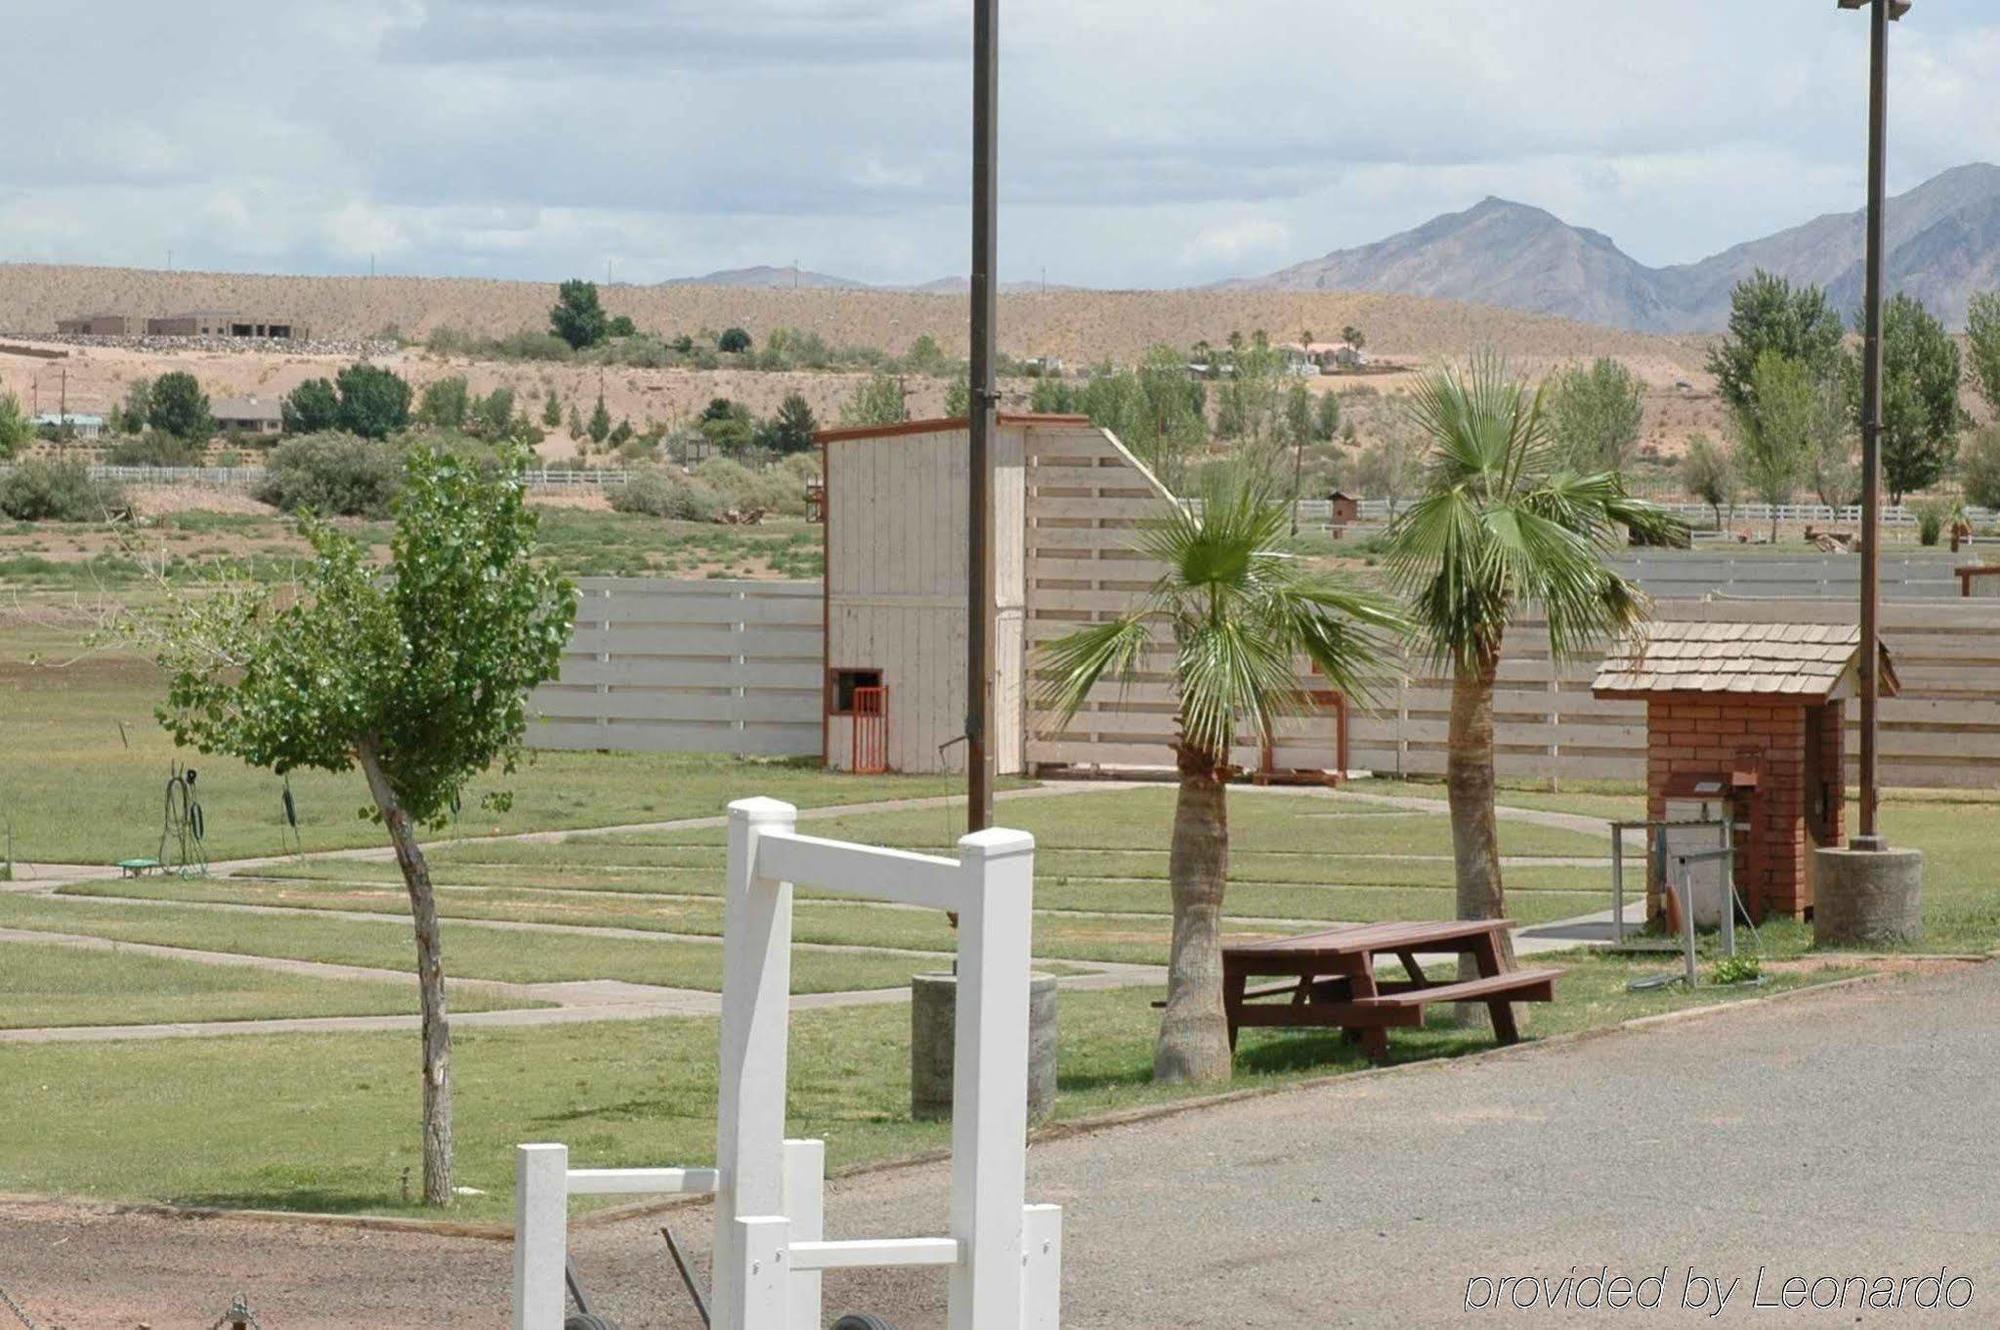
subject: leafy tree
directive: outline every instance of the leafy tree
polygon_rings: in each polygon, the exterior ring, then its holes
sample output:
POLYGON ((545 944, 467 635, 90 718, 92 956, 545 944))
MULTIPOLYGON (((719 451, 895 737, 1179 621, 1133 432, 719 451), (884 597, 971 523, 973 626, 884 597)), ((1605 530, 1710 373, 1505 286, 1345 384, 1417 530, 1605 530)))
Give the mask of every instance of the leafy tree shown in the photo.
POLYGON ((592 442, 601 445, 607 440, 612 428, 612 421, 604 400, 601 394, 597 398, 587 429, 588 436, 592 442))
POLYGON ((1724 506, 1733 508, 1738 486, 1733 460, 1727 450, 1719 446, 1705 434, 1695 434, 1689 438, 1681 469, 1682 484, 1689 494, 1713 507, 1716 528, 1722 527, 1724 506))
POLYGON ((340 410, 339 394, 330 380, 322 377, 305 381, 287 395, 281 404, 282 427, 287 434, 311 434, 335 429, 339 424, 340 410))
POLYGON ((729 327, 717 338, 717 350, 726 353, 742 353, 752 350, 752 340, 747 331, 740 327, 729 327))
POLYGON ((1314 429, 1313 393, 1301 382, 1294 382, 1286 391, 1282 411, 1282 421, 1285 438, 1296 447, 1312 440, 1314 429))
POLYGON ((128 386, 121 418, 116 423, 120 432, 136 433, 145 430, 150 415, 152 382, 148 378, 140 377, 133 380, 128 386))
POLYGON ((29 457, 12 468, 0 481, 0 514, 21 521, 105 522, 130 514, 123 492, 115 484, 92 480, 87 466, 83 462, 29 457))
POLYGON ((454 430, 464 428, 470 404, 470 395, 466 379, 461 376, 450 376, 433 382, 424 388, 417 414, 419 423, 454 430))
POLYGON ((1808 447, 1805 480, 1823 504, 1838 507, 1856 501, 1860 490, 1861 474, 1856 414, 1851 405, 1858 390, 1859 360, 1842 350, 1835 374, 1815 377, 1808 419, 1808 447))
POLYGON ((859 385, 840 409, 841 424, 845 426, 860 426, 898 423, 909 419, 905 390, 901 379, 893 375, 877 372, 859 385))
POLYGON ((1487 356, 1464 373, 1452 367, 1431 373, 1413 390, 1410 419, 1429 444, 1423 492, 1390 529, 1385 564, 1411 611, 1433 666, 1450 669, 1453 679, 1447 754, 1447 782, 1456 869, 1458 916, 1467 919, 1505 918, 1506 906, 1496 834, 1493 697, 1505 631, 1517 612, 1538 610, 1547 621, 1551 652, 1558 661, 1575 659, 1591 645, 1644 619, 1644 593, 1601 561, 1627 526, 1665 544, 1675 539, 1680 525, 1657 508, 1629 497, 1616 471, 1580 475, 1568 468, 1548 432, 1540 394, 1529 394, 1498 358, 1487 356))
POLYGON ((629 420, 625 418, 621 418, 608 437, 608 443, 614 448, 621 448, 634 437, 635 431, 629 420))
POLYGON ((747 407, 726 397, 714 397, 698 422, 698 427, 716 449, 730 453, 739 453, 755 441, 755 424, 747 407))
POLYGON ((1987 426, 1975 434, 1965 447, 1961 460, 1961 474, 1965 499, 1973 505, 1990 508, 2000 508, 2000 422, 1987 426))
POLYGON ((139 622, 170 682, 159 719, 178 742, 283 774, 295 769, 362 770, 405 882, 414 926, 422 1029, 423 1199, 430 1206, 449 1206, 453 1201, 450 1039, 438 910, 418 828, 442 826, 469 781, 496 765, 511 774, 522 748, 529 690, 555 676, 574 614, 574 590, 553 567, 535 560, 537 518, 526 505, 518 455, 497 471, 423 446, 411 451, 387 569, 376 566, 362 543, 316 520, 303 525, 314 555, 298 585, 282 588, 249 583, 193 595, 164 583, 165 610, 139 622))
MULTIPOLYGON (((1034 380, 1030 392, 1030 410, 1035 413, 1052 414, 1071 414, 1078 411, 1078 397, 1075 387, 1065 379, 1050 377, 1042 377, 1034 380)), ((1195 383, 1194 387, 1198 393, 1201 385, 1195 383)))
POLYGON ((1380 431, 1375 441, 1362 451, 1354 470, 1354 482, 1365 496, 1381 495, 1387 499, 1391 518, 1395 517, 1398 501, 1409 493, 1417 480, 1420 450, 1403 421, 1388 421, 1380 431))
POLYGON ((947 386, 945 406, 945 416, 955 419, 969 418, 971 411, 971 392, 968 374, 954 377, 947 386))
POLYGON ((902 359, 903 368, 911 373, 942 376, 947 368, 946 357, 934 336, 928 333, 922 333, 913 341, 902 359))
POLYGON ((1320 394, 1316 407, 1312 434, 1315 440, 1321 442, 1332 442, 1339 433, 1341 421, 1341 408, 1338 394, 1329 391, 1320 394))
POLYGON ((1199 509, 1174 505, 1144 530, 1138 547, 1167 570, 1126 612, 1107 622, 1081 627, 1044 649, 1046 703, 1065 718, 1074 717, 1102 681, 1133 681, 1167 637, 1173 645, 1179 785, 1169 863, 1174 919, 1166 1005, 1155 1055, 1155 1079, 1166 1082, 1227 1080, 1232 1068, 1223 1004, 1220 941, 1229 845, 1226 792, 1235 740, 1246 732, 1269 741, 1281 717, 1314 711, 1313 695, 1300 688, 1297 665, 1301 656, 1318 668, 1321 685, 1365 696, 1400 622, 1386 602, 1294 556, 1286 536, 1288 505, 1240 467, 1208 468, 1199 509))
POLYGON ((630 338, 637 334, 636 325, 630 317, 625 315, 618 315, 610 318, 606 327, 606 334, 612 338, 630 338))
POLYGON ((1759 270, 1733 288, 1727 336, 1710 351, 1707 368, 1717 381, 1720 394, 1731 409, 1740 412, 1752 406, 1754 373, 1761 358, 1770 351, 1807 366, 1814 375, 1830 375, 1842 348, 1845 327, 1823 289, 1808 285, 1795 288, 1787 279, 1759 270))
POLYGON ((1758 498, 1773 506, 1771 539, 1776 542, 1778 531, 1776 506, 1790 503, 1810 470, 1814 448, 1815 397, 1819 389, 1810 366, 1777 351, 1767 351, 1758 361, 1747 387, 1748 406, 1736 412, 1738 465, 1745 482, 1758 498))
POLYGON ((545 401, 541 417, 544 428, 551 430, 561 427, 564 418, 560 401, 555 390, 551 389, 545 401))
POLYGON ((778 410, 769 421, 763 442, 774 452, 786 455, 809 453, 815 446, 815 436, 820 426, 806 399, 798 393, 791 393, 782 401, 778 410))
POLYGON ((466 423, 470 432, 483 439, 494 440, 512 437, 515 433, 514 407, 515 395, 511 388, 500 386, 486 396, 471 403, 466 423))
POLYGON ((1880 444, 1884 481, 1894 502, 1937 483, 1953 465, 1964 414, 1958 397, 1962 368, 1960 349, 1938 320, 1916 299, 1900 292, 1884 307, 1883 431, 1880 444))
POLYGON ((1967 331, 1973 371, 1981 393, 1990 411, 2000 417, 2000 291, 1975 294, 1969 306, 1967 331))
POLYGON ((356 362, 341 370, 336 377, 335 385, 340 400, 338 422, 340 428, 365 438, 381 439, 408 427, 412 396, 410 385, 391 370, 364 362, 356 362))
POLYGON ((1547 387, 1545 406, 1552 438, 1568 465, 1581 473, 1627 468, 1641 435, 1643 419, 1642 388, 1637 376, 1619 360, 1598 357, 1589 367, 1573 366, 1560 372, 1547 387))
POLYGON ((216 432, 208 398, 193 375, 180 370, 161 375, 152 387, 147 421, 150 426, 181 439, 206 441, 216 432))
POLYGON ((560 284, 557 303, 550 310, 551 331, 573 350, 582 350, 596 345, 607 337, 608 319, 601 305, 597 284, 586 280, 573 279, 560 284))
POLYGON ((1189 460, 1206 445, 1208 434, 1205 415, 1206 390, 1201 383, 1188 380, 1183 359, 1171 346, 1154 345, 1133 371, 1112 370, 1108 365, 1093 374, 1080 392, 1071 393, 1065 388, 1049 388, 1042 409, 1079 411, 1121 439, 1170 491, 1179 492, 1186 481, 1189 460))
POLYGON ((33 423, 24 412, 18 397, 11 393, 0 393, 0 460, 9 459, 33 442, 34 432, 33 423))

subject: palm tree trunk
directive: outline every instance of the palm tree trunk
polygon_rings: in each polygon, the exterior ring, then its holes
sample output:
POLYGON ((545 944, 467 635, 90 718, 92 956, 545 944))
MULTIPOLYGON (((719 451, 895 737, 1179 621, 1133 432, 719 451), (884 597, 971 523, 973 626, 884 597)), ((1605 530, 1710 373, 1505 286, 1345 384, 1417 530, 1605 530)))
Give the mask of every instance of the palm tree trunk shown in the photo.
POLYGON ((1155 1059, 1155 1079, 1162 1082, 1227 1081, 1233 1064, 1222 1000, 1221 923, 1227 876, 1228 829, 1224 762, 1185 745, 1178 750, 1180 779, 1169 865, 1174 917, 1167 997, 1155 1059))
MULTIPOLYGON (((1455 864, 1457 917, 1461 919, 1504 918, 1505 901, 1498 845, 1495 806, 1493 695, 1500 645, 1497 640, 1472 661, 1460 664, 1454 676, 1448 736, 1447 784, 1455 864)), ((1456 1016, 1461 1025, 1476 1025, 1490 1016, 1483 1004, 1458 1004, 1456 1016)), ((1475 959, 1468 953, 1459 956, 1460 977, 1477 974, 1475 959)))
POLYGON ((439 923, 434 890, 413 821, 386 778, 372 740, 360 746, 359 759, 389 834, 409 897, 416 941, 421 1014, 423 1091, 422 1104, 423 1197, 425 1205, 443 1207, 453 1203, 452 1164, 453 1153, 449 1031, 439 923))

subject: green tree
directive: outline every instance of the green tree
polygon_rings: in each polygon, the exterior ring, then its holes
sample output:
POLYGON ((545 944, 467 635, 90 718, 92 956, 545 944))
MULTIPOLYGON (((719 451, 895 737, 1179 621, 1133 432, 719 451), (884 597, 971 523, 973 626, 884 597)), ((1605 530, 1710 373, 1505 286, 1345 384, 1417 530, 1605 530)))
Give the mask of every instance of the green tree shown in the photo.
POLYGON ((1636 375, 1619 360, 1598 357, 1589 367, 1571 366, 1555 376, 1546 391, 1545 402, 1552 439, 1571 469, 1583 472, 1626 469, 1641 436, 1643 418, 1642 387, 1636 375))
POLYGON ((1384 422, 1375 440, 1361 452, 1354 469, 1354 482, 1364 496, 1381 496, 1387 499, 1391 519, 1395 517, 1399 501, 1409 494, 1417 479, 1421 451, 1405 421, 1391 420, 1384 422))
POLYGON ((562 426, 564 418, 561 403, 555 390, 551 389, 545 401, 541 416, 542 424, 546 429, 553 430, 562 426))
POLYGON ((1575 659, 1599 641, 1644 619, 1647 603, 1640 589, 1601 562, 1627 526, 1663 542, 1676 538, 1679 524, 1658 509, 1629 497, 1616 471, 1580 475, 1568 468, 1549 435, 1540 394, 1529 394, 1497 357, 1482 356, 1465 373, 1451 367, 1425 375, 1410 399, 1411 420, 1429 446, 1423 492, 1390 529, 1385 564, 1410 609, 1433 666, 1451 670, 1453 681, 1448 733, 1447 779, 1460 919, 1501 918, 1507 914, 1495 824, 1493 698, 1505 631, 1516 613, 1537 610, 1547 622, 1551 653, 1559 661, 1575 659))
POLYGON ((936 338, 928 333, 922 333, 913 341, 902 359, 902 366, 907 372, 941 377, 948 368, 946 358, 936 338))
POLYGON ((577 407, 573 402, 569 407, 565 427, 568 434, 573 438, 583 438, 587 430, 577 407))
POLYGON ((116 422, 121 433, 138 433, 146 429, 150 413, 152 384, 150 378, 140 377, 134 379, 128 386, 121 418, 116 422))
POLYGON ((32 443, 34 436, 33 423, 26 415, 17 396, 11 393, 0 393, 0 460, 10 459, 32 443))
POLYGON ((1839 507, 1858 500, 1861 478, 1857 416, 1852 404, 1858 391, 1859 360, 1843 351, 1838 358, 1835 374, 1814 376, 1808 423, 1809 438, 1805 480, 1824 505, 1839 507))
POLYGON ((1979 293, 1971 299, 1968 313, 1967 336, 1974 375, 1990 412, 2000 417, 2000 291, 1979 293))
POLYGON ((729 327, 717 338, 717 350, 726 353, 744 353, 752 350, 752 338, 746 330, 740 327, 729 327))
POLYGON ((953 419, 962 419, 969 418, 971 411, 971 395, 969 373, 953 377, 947 386, 944 412, 946 416, 953 419))
POLYGON ((1052 377, 1041 377, 1034 380, 1030 392, 1030 411, 1040 414, 1072 414, 1078 411, 1078 396, 1075 388, 1068 380, 1052 377))
POLYGON ((1772 507, 1771 540, 1776 543, 1779 523, 1776 507, 1792 502, 1799 486, 1810 473, 1813 458, 1816 399, 1819 389, 1811 366, 1777 351, 1767 351, 1759 360, 1746 387, 1749 405, 1736 412, 1738 469, 1752 493, 1772 507))
POLYGON ((1733 509, 1738 486, 1733 460, 1727 450, 1719 446, 1704 433, 1690 436, 1681 466, 1682 485, 1690 495, 1710 505, 1714 511, 1716 528, 1721 529, 1725 505, 1733 509))
POLYGON ((511 388, 500 386, 482 398, 475 399, 470 405, 467 415, 467 427, 472 434, 483 439, 493 440, 514 437, 516 425, 514 417, 515 395, 511 388))
POLYGON ((281 404, 282 427, 285 433, 295 435, 318 433, 334 429, 338 426, 340 417, 339 394, 331 381, 323 377, 306 380, 284 398, 281 404))
POLYGON ((1966 501, 1973 505, 1990 508, 2000 508, 2000 423, 1988 425, 1976 433, 1966 445, 1961 460, 1961 474, 1966 501))
POLYGON ((457 431, 464 427, 470 405, 470 395, 466 379, 461 376, 451 376, 434 381, 424 388, 417 413, 419 423, 457 431))
POLYGON ((364 362, 356 362, 341 370, 336 377, 335 386, 340 400, 338 428, 365 438, 381 439, 408 427, 413 393, 408 383, 391 370, 364 362))
POLYGON ((1205 387, 1188 378, 1183 357, 1170 346, 1154 345, 1131 372, 1105 366, 1093 373, 1080 392, 1070 392, 1066 385, 1043 391, 1040 385, 1053 380, 1038 380, 1036 409, 1079 411, 1123 441, 1170 491, 1178 492, 1185 482, 1189 459, 1206 445, 1205 387))
POLYGON ((161 375, 152 387, 148 417, 150 427, 184 440, 208 440, 215 432, 209 399, 193 375, 181 370, 161 375))
POLYGON ((601 445, 605 443, 612 429, 612 420, 601 393, 597 399, 587 427, 587 433, 592 442, 601 445))
POLYGON ((1359 327, 1350 324, 1344 327, 1342 333, 1342 340, 1358 352, 1366 346, 1366 338, 1364 333, 1359 327))
POLYGON ((1958 397, 1963 364, 1958 344, 1916 298, 1898 292, 1884 308, 1883 430, 1880 445, 1884 481, 1895 504, 1905 495, 1934 486, 1954 464, 1964 414, 1958 397))
POLYGON ((701 431, 718 451, 733 454, 741 452, 755 441, 755 427, 749 408, 726 397, 714 397, 697 423, 701 431))
POLYGON ((618 315, 610 318, 606 327, 606 332, 609 337, 618 339, 634 337, 637 333, 636 323, 627 315, 618 315))
POLYGON ((446 452, 420 447, 411 452, 386 570, 375 563, 362 543, 316 520, 303 525, 314 554, 298 585, 280 588, 252 583, 196 595, 162 584, 165 608, 133 629, 152 642, 169 683, 159 718, 177 742, 282 774, 295 769, 362 771, 406 884, 415 935, 422 1032, 423 1199, 427 1205, 448 1206, 453 1201, 450 1039, 438 910, 418 828, 443 826, 468 782, 495 766, 511 774, 521 751, 530 689, 554 677, 573 622, 574 590, 552 566, 536 559, 537 518, 526 505, 519 455, 497 470, 460 461, 446 452))
POLYGON ((1138 548, 1166 568, 1152 589, 1115 619, 1077 629, 1043 649, 1045 702, 1065 718, 1074 717, 1103 681, 1130 682, 1153 664, 1164 638, 1173 644, 1179 786, 1169 860, 1174 920, 1166 1005, 1155 1053, 1155 1079, 1165 1082, 1227 1080, 1232 1064, 1223 1004, 1220 944, 1229 844, 1226 793, 1235 742, 1245 733, 1269 742, 1281 717, 1313 712, 1317 704, 1300 683, 1299 661, 1310 661, 1320 673, 1314 684, 1365 697, 1400 621, 1386 602, 1296 557, 1286 537, 1288 504, 1240 467, 1208 468, 1198 509, 1175 505, 1142 532, 1138 548))
POLYGON ((573 279, 560 284, 557 303, 550 310, 550 330, 573 350, 580 350, 597 345, 608 334, 608 319, 601 305, 597 284, 586 280, 573 279))
POLYGON ((1741 412, 1753 405, 1753 379, 1759 360, 1769 351, 1805 365, 1818 376, 1831 374, 1842 347, 1846 328, 1823 290, 1811 285, 1794 288, 1787 279, 1759 270, 1733 288, 1727 336, 1710 350, 1707 367, 1717 381, 1719 394, 1733 411, 1741 412))
POLYGON ((897 376, 877 372, 857 386, 840 410, 840 421, 843 426, 866 426, 898 423, 909 419, 903 382, 897 376))
POLYGON ((1318 442, 1332 442, 1338 435, 1341 423, 1341 410, 1339 394, 1329 391, 1320 394, 1315 410, 1313 437, 1318 442))
POLYGON ((808 402, 802 395, 795 392, 787 395, 764 427, 761 441, 774 452, 787 455, 805 453, 814 447, 818 422, 808 402))

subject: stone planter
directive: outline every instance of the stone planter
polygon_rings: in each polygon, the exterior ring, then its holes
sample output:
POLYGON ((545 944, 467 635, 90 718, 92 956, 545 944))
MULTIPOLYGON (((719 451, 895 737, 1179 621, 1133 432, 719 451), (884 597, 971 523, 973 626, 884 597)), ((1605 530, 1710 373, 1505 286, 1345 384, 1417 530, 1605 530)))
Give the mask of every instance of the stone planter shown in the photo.
POLYGON ((1922 939, 1922 853, 1914 850, 1866 851, 1829 847, 1815 851, 1817 874, 1814 896, 1815 941, 1822 946, 1875 947, 1913 942, 1922 939))
MULTIPOLYGON (((911 1112, 917 1120, 942 1120, 951 1117, 953 1098, 956 976, 951 974, 922 974, 913 977, 911 1011, 911 1112)), ((1057 981, 1053 975, 1030 975, 1029 1016, 1029 1060, 1027 1084, 1027 1116, 1030 1127, 1046 1120, 1054 1112, 1057 1078, 1057 981)))

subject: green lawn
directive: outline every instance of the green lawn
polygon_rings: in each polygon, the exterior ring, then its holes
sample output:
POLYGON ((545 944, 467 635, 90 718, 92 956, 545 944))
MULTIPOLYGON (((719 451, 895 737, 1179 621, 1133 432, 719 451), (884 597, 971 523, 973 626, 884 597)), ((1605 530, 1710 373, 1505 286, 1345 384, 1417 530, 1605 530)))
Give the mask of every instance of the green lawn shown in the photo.
MULTIPOLYGON (((27 1046, 7 1050, 9 1075, 0 1078, 0 1189, 212 1205, 400 1213, 399 1176, 419 1164, 414 1048, 408 1036, 394 1034, 27 1046), (255 1086, 218 1111, 218 1086, 255 1086)), ((579 1167, 707 1162, 713 1154, 716 1026, 705 1019, 512 1030, 459 1030, 454 1039, 457 1181, 488 1193, 460 1200, 461 1217, 503 1221, 512 1211, 513 1147, 521 1141, 563 1139, 579 1167)), ((949 1129, 908 1118, 908 1013, 893 1005, 802 1013, 791 1024, 790 1130, 825 1137, 834 1168, 943 1146, 949 1129)), ((1060 1119, 1177 1098, 1191 1092, 1152 1086, 1150 1068, 1157 1018, 1146 991, 1064 994, 1060 1008, 1060 1119)), ((1555 1034, 1744 995, 1739 989, 1626 993, 1625 981, 1654 967, 1575 955, 1555 1005, 1527 1008, 1530 1035, 1555 1034)), ((1335 1036, 1252 1031, 1245 1034, 1235 1086, 1273 1085, 1357 1069, 1359 1055, 1335 1036)), ((1487 1044, 1458 1030, 1436 1029, 1392 1034, 1392 1054, 1398 1060, 1457 1055, 1487 1044)), ((1797 986, 1801 979, 1783 975, 1755 994, 1797 986)))
MULTIPOLYGON (((86 935, 192 949, 305 960, 414 972, 414 945, 409 928, 386 917, 380 922, 313 918, 182 906, 151 906, 0 895, 0 926, 86 935)), ((443 950, 447 975, 524 983, 600 979, 714 991, 721 990, 723 948, 719 944, 507 930, 460 922, 443 930, 443 950)), ((801 993, 901 986, 909 981, 912 957, 803 951, 794 955, 793 989, 801 993)))
MULTIPOLYGON (((141 953, 96 951, 52 944, 0 943, 0 1028, 14 1028, 251 1020, 297 1017, 415 1014, 417 993, 414 984, 326 979, 277 973, 234 965, 216 965, 141 953)), ((499 999, 475 987, 453 993, 454 1008, 464 1011, 548 1004, 499 999)))

